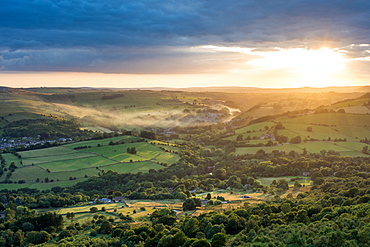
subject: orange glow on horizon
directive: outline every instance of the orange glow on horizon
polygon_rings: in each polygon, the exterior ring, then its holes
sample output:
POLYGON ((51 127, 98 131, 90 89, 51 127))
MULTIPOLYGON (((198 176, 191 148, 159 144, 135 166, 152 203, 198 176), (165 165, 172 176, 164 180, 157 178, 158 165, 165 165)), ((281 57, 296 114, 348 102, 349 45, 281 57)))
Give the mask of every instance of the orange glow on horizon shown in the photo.
POLYGON ((334 49, 322 48, 317 50, 298 48, 294 49, 289 49, 285 50, 281 49, 277 51, 267 52, 262 52, 258 53, 262 58, 253 59, 246 64, 260 67, 271 68, 285 68, 289 70, 289 72, 294 73, 301 74, 304 79, 302 82, 308 84, 305 86, 318 87, 326 87, 335 85, 335 81, 330 80, 330 75, 342 72, 345 67, 345 63, 344 54, 334 49))

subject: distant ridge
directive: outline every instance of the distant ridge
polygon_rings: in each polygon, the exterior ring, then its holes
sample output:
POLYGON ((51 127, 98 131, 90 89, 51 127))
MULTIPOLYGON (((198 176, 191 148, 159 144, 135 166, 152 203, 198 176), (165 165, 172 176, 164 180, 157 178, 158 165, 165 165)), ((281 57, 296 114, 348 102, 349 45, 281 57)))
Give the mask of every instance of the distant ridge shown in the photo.
POLYGON ((322 92, 362 92, 367 93, 365 92, 370 92, 370 86, 354 86, 334 87, 316 88, 312 87, 292 88, 264 88, 254 87, 232 86, 216 86, 212 87, 196 87, 180 88, 162 87, 124 88, 96 88, 84 87, 80 89, 84 89, 115 90, 139 90, 162 91, 177 91, 200 92, 218 92, 241 93, 275 93, 278 91, 284 91, 288 93, 293 92, 321 93, 322 92))
MULTIPOLYGON (((200 92, 218 92, 241 93, 266 93, 287 92, 285 93, 302 92, 312 93, 331 92, 363 92, 365 93, 370 92, 370 85, 368 86, 346 86, 336 87, 336 86, 321 88, 308 87, 294 88, 264 88, 254 87, 232 86, 225 86, 203 87, 174 88, 170 87, 148 87, 126 88, 97 87, 45 87, 39 88, 35 87, 29 88, 20 88, 26 90, 35 90, 44 88, 45 89, 53 89, 74 90, 78 89, 85 90, 110 90, 114 91, 137 90, 160 91, 177 91, 200 92)), ((9 87, 0 87, 1 90, 10 89, 9 87)))

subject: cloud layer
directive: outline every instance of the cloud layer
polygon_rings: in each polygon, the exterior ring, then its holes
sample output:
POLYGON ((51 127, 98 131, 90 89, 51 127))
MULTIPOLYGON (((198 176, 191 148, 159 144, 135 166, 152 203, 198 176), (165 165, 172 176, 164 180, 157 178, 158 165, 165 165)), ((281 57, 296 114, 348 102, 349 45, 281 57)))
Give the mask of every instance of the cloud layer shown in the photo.
POLYGON ((182 1, 168 0, 164 1, 144 0, 109 0, 105 1, 97 0, 0 0, 0 70, 11 71, 64 71, 118 73, 207 73, 221 69, 228 70, 235 64, 242 63, 243 56, 228 52, 211 52, 194 48, 208 45, 245 47, 261 51, 270 50, 275 47, 286 48, 297 48, 301 47, 318 48, 323 45, 348 50, 348 56, 357 59, 369 57, 369 47, 358 45, 370 43, 370 2, 363 0, 356 1, 330 0, 267 0, 263 1, 245 0, 234 0, 226 1, 216 0, 182 1))

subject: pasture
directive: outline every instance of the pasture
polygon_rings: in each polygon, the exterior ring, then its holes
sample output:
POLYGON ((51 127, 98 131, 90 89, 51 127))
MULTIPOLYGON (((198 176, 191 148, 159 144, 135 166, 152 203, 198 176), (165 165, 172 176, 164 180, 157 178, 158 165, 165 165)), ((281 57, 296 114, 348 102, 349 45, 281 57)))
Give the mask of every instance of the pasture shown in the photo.
POLYGON ((41 209, 37 211, 42 212, 51 211, 55 211, 59 214, 62 214, 65 219, 65 223, 68 224, 71 220, 66 218, 66 213, 74 213, 75 215, 73 221, 81 223, 87 221, 85 220, 91 221, 94 217, 94 215, 103 215, 109 218, 113 218, 115 221, 115 223, 119 223, 123 221, 119 218, 119 214, 127 215, 133 218, 135 223, 149 221, 149 215, 157 209, 164 208, 168 208, 181 211, 182 209, 182 201, 177 199, 173 199, 171 200, 159 200, 155 201, 149 200, 125 200, 125 202, 110 203, 98 204, 91 204, 79 206, 70 207, 62 208, 54 210, 46 209, 41 209), (89 209, 95 206, 99 211, 93 214, 89 209), (104 208, 104 211, 101 209, 104 208))
POLYGON ((268 154, 274 150, 289 152, 291 151, 302 152, 304 148, 311 153, 318 153, 322 150, 339 152, 340 155, 349 156, 363 156, 362 149, 365 144, 360 143, 360 139, 366 138, 370 138, 370 115, 365 115, 342 113, 336 113, 314 114, 310 114, 293 117, 280 117, 271 122, 270 121, 254 124, 235 130, 235 135, 223 139, 235 141, 238 134, 242 134, 244 141, 247 136, 259 138, 255 140, 249 140, 246 144, 256 144, 261 143, 265 144, 268 140, 269 136, 279 135, 288 137, 288 143, 284 143, 269 147, 237 147, 235 153, 238 154, 254 154, 260 149, 264 149, 268 154), (292 138, 299 136, 302 138, 302 143, 296 144, 289 143, 292 138), (278 122, 282 123, 285 129, 279 129, 274 132, 271 128, 278 122), (334 142, 335 139, 341 139, 346 141, 334 142), (310 126, 312 131, 307 131, 310 126), (312 139, 315 141, 310 141, 312 139))
MULTIPOLYGON (((132 172, 130 173, 145 172, 151 169, 157 170, 165 167, 160 164, 166 164, 170 165, 177 162, 179 158, 179 154, 172 152, 167 152, 159 148, 164 144, 169 147, 167 143, 160 145, 147 142, 136 142, 139 138, 131 136, 120 136, 106 139, 87 141, 49 148, 18 152, 21 156, 21 159, 10 153, 3 154, 6 164, 6 169, 14 161, 17 167, 11 175, 9 179, 12 183, 9 182, 0 184, 0 189, 22 188, 25 187, 43 189, 58 186, 70 186, 78 182, 83 181, 94 175, 98 175, 103 172, 110 170, 121 173, 132 172), (135 148, 137 152, 134 154, 127 153, 127 148, 135 148), (112 140, 115 144, 118 141, 126 144, 112 145, 108 145, 112 140)), ((5 174, 0 179, 0 181, 6 182, 5 174)), ((177 147, 170 147, 175 151, 177 147)))

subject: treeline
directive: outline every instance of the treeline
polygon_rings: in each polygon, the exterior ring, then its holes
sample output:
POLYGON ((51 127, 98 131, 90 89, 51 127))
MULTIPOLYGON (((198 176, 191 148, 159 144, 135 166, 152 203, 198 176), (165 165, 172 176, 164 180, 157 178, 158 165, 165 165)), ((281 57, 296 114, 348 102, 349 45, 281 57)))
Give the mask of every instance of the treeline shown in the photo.
MULTIPOLYGON (((370 191, 368 187, 370 183, 370 179, 350 174, 345 178, 326 178, 318 184, 314 185, 311 190, 299 193, 295 198, 290 194, 282 199, 278 193, 267 201, 256 204, 245 203, 239 207, 231 210, 219 210, 194 216, 187 215, 177 216, 175 212, 168 208, 158 209, 151 213, 147 224, 135 225, 128 224, 132 219, 121 214, 121 223, 116 223, 115 219, 99 214, 98 210, 91 210, 95 215, 91 221, 83 223, 73 221, 74 215, 69 214, 70 221, 64 229, 60 228, 63 221, 60 215, 54 213, 38 214, 24 206, 20 206, 21 200, 10 196, 7 205, 0 204, 5 213, 5 218, 0 220, 0 241, 3 246, 23 246, 29 244, 46 244, 43 246, 53 246, 67 244, 74 246, 89 245, 108 246, 169 246, 300 246, 366 246, 370 243, 369 230, 370 191), (95 238, 104 234, 105 238, 95 238)), ((184 199, 184 208, 193 210, 205 206, 200 204, 200 200, 184 199)), ((61 193, 54 189, 53 193, 61 193)), ((272 188, 279 185, 271 185, 272 188)), ((32 193, 36 191, 26 191, 32 193)))
POLYGON ((124 94, 114 94, 110 95, 105 95, 101 97, 101 100, 109 100, 119 98, 124 97, 124 94))
POLYGON ((66 138, 70 138, 74 139, 78 138, 87 139, 96 138, 102 135, 101 133, 94 132, 80 129, 80 125, 75 121, 71 120, 42 119, 41 119, 25 119, 8 123, 3 129, 2 137, 10 138, 29 137, 38 138, 41 140, 53 139, 66 138))

